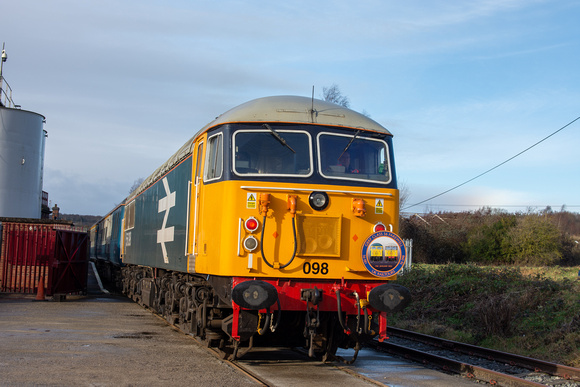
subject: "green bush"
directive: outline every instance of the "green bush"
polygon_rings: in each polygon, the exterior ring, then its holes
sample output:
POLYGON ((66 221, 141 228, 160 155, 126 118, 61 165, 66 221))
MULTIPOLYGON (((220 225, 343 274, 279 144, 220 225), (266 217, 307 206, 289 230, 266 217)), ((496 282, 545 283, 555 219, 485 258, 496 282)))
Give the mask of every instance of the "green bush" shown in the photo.
POLYGON ((506 215, 501 217, 497 220, 490 224, 483 224, 482 226, 473 228, 467 236, 467 240, 464 245, 471 262, 477 262, 489 264, 492 263, 510 263, 508 257, 505 253, 505 248, 508 243, 506 237, 510 231, 516 226, 516 219, 515 215, 506 215))
POLYGON ((514 263, 538 266, 547 266, 555 264, 562 259, 560 234, 559 230, 544 216, 529 215, 519 218, 517 226, 507 231, 505 249, 507 257, 514 263))

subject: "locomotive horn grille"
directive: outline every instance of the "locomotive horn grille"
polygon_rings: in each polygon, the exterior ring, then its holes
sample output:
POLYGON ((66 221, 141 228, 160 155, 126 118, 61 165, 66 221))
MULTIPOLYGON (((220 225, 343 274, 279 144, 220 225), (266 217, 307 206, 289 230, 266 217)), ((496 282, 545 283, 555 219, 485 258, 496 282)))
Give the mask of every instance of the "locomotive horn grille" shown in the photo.
POLYGON ((296 215, 299 243, 298 254, 304 256, 315 256, 340 257, 340 242, 342 216, 335 217, 311 215, 296 215))

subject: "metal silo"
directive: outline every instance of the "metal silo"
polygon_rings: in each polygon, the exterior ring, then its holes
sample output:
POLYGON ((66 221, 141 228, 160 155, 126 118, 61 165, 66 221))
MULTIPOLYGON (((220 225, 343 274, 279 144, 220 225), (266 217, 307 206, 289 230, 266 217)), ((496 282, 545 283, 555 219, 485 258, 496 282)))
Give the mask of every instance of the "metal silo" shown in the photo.
POLYGON ((33 112, 0 106, 0 217, 6 217, 40 219, 41 215, 43 166, 44 160, 45 132, 43 128, 44 116, 33 112))

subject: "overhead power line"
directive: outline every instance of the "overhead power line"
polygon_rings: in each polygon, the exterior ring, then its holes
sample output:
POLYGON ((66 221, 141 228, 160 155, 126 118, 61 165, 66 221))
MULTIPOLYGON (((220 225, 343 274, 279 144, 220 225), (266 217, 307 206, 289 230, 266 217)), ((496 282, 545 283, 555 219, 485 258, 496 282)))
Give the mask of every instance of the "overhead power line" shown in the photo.
POLYGON ((454 190, 494 170, 512 160, 531 149, 548 139, 580 119, 580 116, 579 116, 554 132, 547 136, 520 152, 515 155, 480 174, 468 180, 445 191, 415 204, 407 206, 402 209, 403 210, 419 205, 441 196, 454 190))
POLYGON ((568 208, 580 208, 580 204, 568 205, 570 204, 560 204, 556 205, 546 204, 449 204, 433 203, 429 206, 438 207, 475 207, 482 208, 486 207, 495 208, 503 208, 507 207, 522 208, 547 208, 545 207, 559 208, 563 207, 568 208))

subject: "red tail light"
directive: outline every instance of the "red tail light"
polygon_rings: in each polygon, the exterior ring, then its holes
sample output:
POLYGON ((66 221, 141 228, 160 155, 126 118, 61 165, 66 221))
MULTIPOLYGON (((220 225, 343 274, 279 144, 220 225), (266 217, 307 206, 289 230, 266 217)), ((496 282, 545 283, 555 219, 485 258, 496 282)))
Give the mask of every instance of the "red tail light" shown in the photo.
POLYGON ((375 232, 386 231, 386 227, 383 223, 379 222, 373 226, 373 232, 375 232))
POLYGON ((244 224, 247 231, 252 232, 256 231, 257 230, 259 226, 259 222, 256 218, 252 217, 251 217, 247 219, 244 224))

